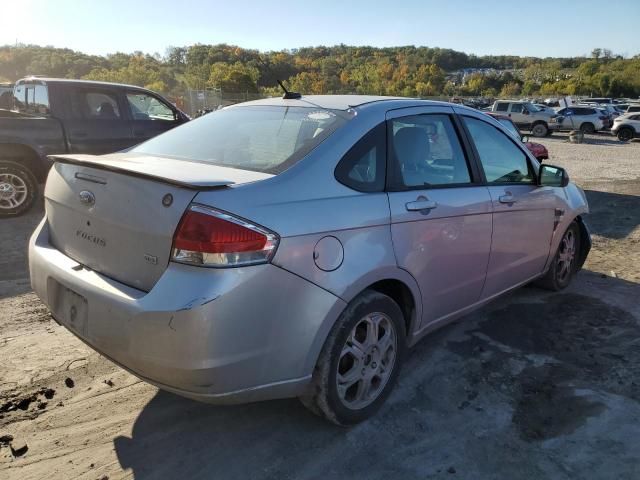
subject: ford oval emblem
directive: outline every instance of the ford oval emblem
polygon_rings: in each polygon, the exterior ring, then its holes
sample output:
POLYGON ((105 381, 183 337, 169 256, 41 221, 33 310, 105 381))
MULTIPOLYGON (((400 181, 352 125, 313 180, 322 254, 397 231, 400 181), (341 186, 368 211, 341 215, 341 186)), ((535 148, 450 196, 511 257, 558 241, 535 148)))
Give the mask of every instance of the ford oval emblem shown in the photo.
POLYGON ((84 190, 86 191, 81 191, 79 194, 79 198, 81 203, 88 206, 91 206, 95 204, 95 196, 92 192, 88 191, 84 190))

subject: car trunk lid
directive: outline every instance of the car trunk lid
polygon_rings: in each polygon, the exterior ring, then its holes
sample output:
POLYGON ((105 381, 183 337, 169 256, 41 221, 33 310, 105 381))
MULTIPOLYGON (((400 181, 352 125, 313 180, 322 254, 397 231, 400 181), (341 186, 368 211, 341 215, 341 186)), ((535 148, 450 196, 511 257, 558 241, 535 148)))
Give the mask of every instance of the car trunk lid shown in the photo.
POLYGON ((55 247, 81 264, 122 283, 148 292, 164 272, 170 259, 173 236, 181 217, 196 194, 202 190, 227 188, 231 185, 266 179, 271 175, 175 159, 124 154, 116 154, 102 157, 86 155, 54 156, 56 162, 50 172, 45 190, 45 206, 51 241, 55 247))

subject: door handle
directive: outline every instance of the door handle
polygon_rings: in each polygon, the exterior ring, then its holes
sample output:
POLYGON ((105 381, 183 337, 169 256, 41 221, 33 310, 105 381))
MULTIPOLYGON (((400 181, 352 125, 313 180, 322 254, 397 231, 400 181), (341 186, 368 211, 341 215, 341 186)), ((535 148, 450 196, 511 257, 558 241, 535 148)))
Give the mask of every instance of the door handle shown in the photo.
POLYGON ((516 199, 510 192, 506 194, 499 197, 499 202, 502 203, 507 204, 511 204, 516 203, 516 199))
POLYGON ((423 197, 421 197, 415 201, 406 203, 406 211, 414 211, 431 210, 437 208, 438 204, 437 202, 429 200, 423 197))

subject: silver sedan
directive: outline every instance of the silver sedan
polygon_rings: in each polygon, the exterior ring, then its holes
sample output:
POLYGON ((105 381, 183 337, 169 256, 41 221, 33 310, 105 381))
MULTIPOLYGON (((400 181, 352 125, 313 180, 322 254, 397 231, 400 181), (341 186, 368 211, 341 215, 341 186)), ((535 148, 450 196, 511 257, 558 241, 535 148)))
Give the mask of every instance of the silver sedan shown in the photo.
POLYGON ((46 215, 30 240, 31 284, 57 321, 103 355, 157 387, 195 399, 215 403, 234 403, 297 396, 314 412, 338 424, 354 424, 372 415, 390 394, 408 349, 426 334, 510 290, 533 281, 553 290, 563 290, 585 261, 591 242, 583 217, 588 211, 585 196, 561 168, 540 164, 521 143, 489 116, 460 105, 389 97, 292 95, 226 107, 150 140, 127 152, 103 156, 73 155, 56 157, 45 188, 46 215))

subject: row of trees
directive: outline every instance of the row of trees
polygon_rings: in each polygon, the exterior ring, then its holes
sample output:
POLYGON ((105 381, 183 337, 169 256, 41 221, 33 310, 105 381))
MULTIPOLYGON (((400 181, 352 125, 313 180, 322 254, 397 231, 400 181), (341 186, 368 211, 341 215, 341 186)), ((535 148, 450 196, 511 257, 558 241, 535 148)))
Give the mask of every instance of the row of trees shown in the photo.
POLYGON ((557 95, 559 94, 640 97, 640 54, 627 60, 606 49, 595 49, 589 57, 561 58, 542 58, 507 56, 474 56, 448 49, 409 46, 384 48, 346 46, 314 47, 266 53, 228 45, 197 45, 187 47, 169 47, 165 55, 150 55, 140 52, 95 56, 67 49, 26 45, 0 47, 0 80, 12 81, 30 74, 111 81, 138 85, 169 94, 178 94, 186 89, 216 88, 226 92, 239 92, 279 94, 277 79, 285 81, 291 89, 305 93, 362 93, 409 96, 464 95, 478 96, 557 95), (489 73, 476 73, 464 76, 454 73, 467 68, 494 69, 489 73))

